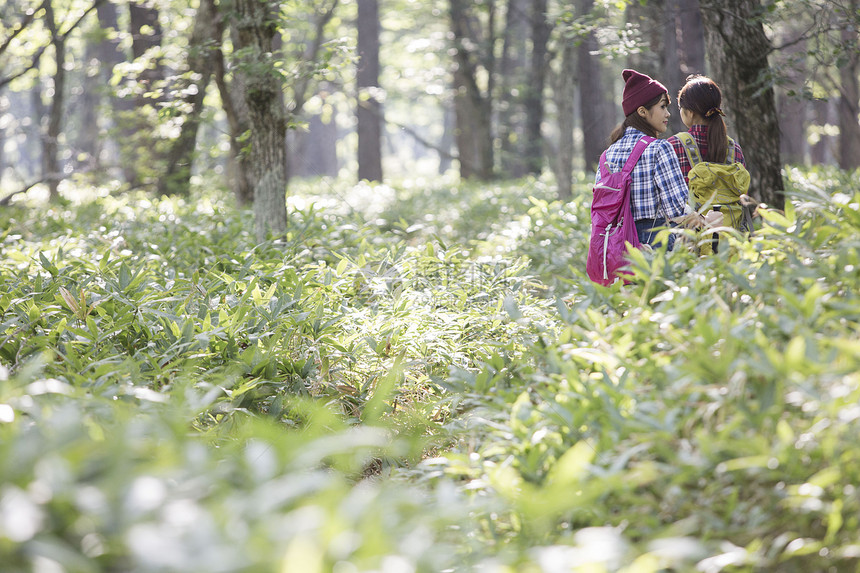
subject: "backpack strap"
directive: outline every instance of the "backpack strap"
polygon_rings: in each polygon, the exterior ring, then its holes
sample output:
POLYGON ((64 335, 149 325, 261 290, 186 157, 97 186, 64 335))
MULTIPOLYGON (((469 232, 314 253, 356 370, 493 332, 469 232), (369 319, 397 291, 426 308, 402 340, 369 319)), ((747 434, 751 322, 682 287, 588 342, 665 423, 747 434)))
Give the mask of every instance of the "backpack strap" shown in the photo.
POLYGON ((610 175, 610 171, 606 165, 606 149, 601 155, 599 161, 599 165, 600 179, 604 180, 610 175))
MULTIPOLYGON (((681 142, 691 166, 695 165, 702 161, 701 154, 697 144, 692 136, 689 132, 680 132, 675 135, 681 142)), ((726 163, 731 164, 735 162, 735 141, 729 136, 728 141, 726 157, 726 163)))
POLYGON ((683 146, 689 162, 691 166, 695 166, 702 161, 701 153, 692 135, 687 131, 676 133, 676 136, 681 142, 683 146))
POLYGON ((648 136, 643 136, 636 143, 622 170, 623 175, 629 175, 633 170, 640 157, 645 150, 655 139, 655 138, 648 136))

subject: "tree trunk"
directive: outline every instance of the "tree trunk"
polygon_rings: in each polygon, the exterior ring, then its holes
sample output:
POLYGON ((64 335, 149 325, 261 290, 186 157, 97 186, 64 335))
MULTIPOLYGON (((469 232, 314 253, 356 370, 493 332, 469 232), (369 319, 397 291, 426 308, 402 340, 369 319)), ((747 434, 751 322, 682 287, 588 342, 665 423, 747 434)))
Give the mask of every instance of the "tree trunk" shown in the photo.
POLYGON ((49 190, 49 196, 52 201, 59 198, 58 188, 62 175, 58 154, 59 150, 59 139, 65 102, 65 85, 66 81, 65 58, 65 37, 59 34, 51 0, 47 0, 44 5, 46 25, 52 36, 56 67, 53 79, 53 94, 50 98, 50 103, 45 131, 43 137, 43 178, 47 183, 49 190))
POLYGON ((818 128, 812 141, 811 150, 811 160, 813 164, 822 165, 828 165, 836 163, 835 138, 825 132, 824 126, 835 124, 838 121, 835 106, 829 99, 817 99, 812 102, 813 118, 813 125, 818 128))
POLYGON ((691 74, 706 74, 705 48, 704 31, 699 0, 677 0, 680 13, 679 24, 677 30, 679 51, 681 63, 681 69, 685 77, 691 74))
POLYGON ((786 27, 781 37, 781 43, 787 46, 781 50, 781 57, 787 60, 785 82, 777 90, 777 102, 781 134, 780 141, 781 156, 786 163, 799 164, 805 161, 807 144, 806 131, 808 102, 803 98, 804 84, 808 73, 806 62, 807 42, 798 38, 802 33, 802 28, 796 25, 786 27))
POLYGON ((217 45, 222 39, 217 21, 218 13, 214 0, 201 0, 196 15, 188 49, 188 78, 178 81, 173 93, 187 94, 183 98, 188 111, 184 118, 179 137, 172 143, 166 155, 166 165, 165 174, 159 179, 158 190, 160 195, 174 194, 187 197, 190 193, 191 175, 195 148, 205 94, 209 84, 215 64, 216 54, 212 48, 213 43, 217 45))
POLYGON ((712 76, 722 88, 724 105, 739 142, 743 147, 751 177, 751 195, 771 206, 783 209, 785 202, 781 165, 778 121, 773 87, 765 79, 769 69, 768 56, 772 47, 765 33, 761 17, 763 10, 760 0, 702 0, 701 4, 712 76))
POLYGON ((337 125, 331 114, 324 118, 322 114, 316 114, 308 120, 308 128, 306 132, 299 130, 291 130, 288 134, 288 171, 291 177, 306 177, 337 176, 339 167, 336 148, 338 131, 337 125))
MULTIPOLYGON (((849 17, 843 24, 842 43, 846 50, 846 61, 839 67, 840 79, 840 95, 838 107, 840 132, 839 141, 839 168, 848 170, 860 167, 860 119, 858 119, 858 103, 860 99, 860 89, 858 85, 858 72, 860 72, 860 58, 856 49, 858 38, 856 25, 849 17)), ((857 14, 858 8, 858 0, 850 0, 849 9, 851 14, 857 14)))
POLYGON ((489 1, 489 12, 488 37, 483 44, 487 51, 483 55, 483 71, 487 78, 487 90, 483 93, 478 84, 478 64, 474 61, 475 57, 466 46, 472 44, 483 45, 479 40, 469 35, 471 15, 467 12, 469 3, 464 0, 449 0, 450 13, 454 42, 456 66, 455 79, 457 108, 457 132, 458 152, 461 162, 461 176, 488 180, 493 177, 494 161, 494 139, 492 133, 492 101, 494 70, 492 48, 494 44, 494 3, 489 1), (471 164, 465 163, 471 159, 475 162, 471 164), (474 150, 474 158, 468 156, 474 150))
MULTIPOLYGON (((684 83, 685 76, 682 71, 681 56, 680 52, 681 44, 679 37, 679 31, 681 27, 681 13, 680 0, 664 0, 664 16, 666 24, 664 26, 664 46, 663 73, 660 81, 667 87, 670 97, 674 103, 677 94, 684 83)), ((676 105, 671 108, 670 122, 667 131, 667 136, 687 129, 680 118, 679 110, 676 105)))
POLYGON ((380 27, 378 0, 358 0, 357 37, 357 49, 359 58, 356 79, 358 98, 356 113, 358 142, 358 180, 381 181, 383 176, 382 169, 381 139, 382 133, 382 107, 374 92, 379 86, 380 63, 379 58, 380 43, 379 39, 380 27))
MULTIPOLYGON (((645 2, 634 1, 627 4, 626 15, 627 22, 640 33, 641 51, 632 53, 629 57, 629 62, 631 67, 658 80, 663 84, 665 28, 668 24, 664 21, 666 0, 649 0, 645 2)), ((673 23, 670 28, 675 28, 673 23)))
MULTIPOLYGON (((590 32, 582 39, 578 49, 578 73, 580 90, 580 115, 583 134, 583 157, 586 170, 595 170, 598 164, 600 155, 607 145, 609 136, 613 126, 612 102, 611 91, 611 84, 604 81, 601 59, 597 52, 599 45, 594 34, 590 32)), ((593 10, 594 0, 578 0, 577 12, 583 18, 593 10)))
POLYGON ((452 157, 451 153, 455 143, 454 133, 456 128, 455 121, 455 114, 450 104, 445 104, 443 112, 443 131, 439 147, 441 149, 438 170, 439 175, 444 174, 451 168, 452 162, 452 157))
MULTIPOLYGON (((113 141, 117 142, 118 155, 111 158, 113 163, 120 166, 124 180, 128 183, 133 185, 138 179, 133 153, 125 154, 134 138, 134 129, 130 122, 135 104, 132 98, 119 96, 115 91, 111 91, 110 100, 112 112, 111 120, 113 124, 113 141)), ((106 1, 98 5, 97 12, 100 28, 103 34, 99 47, 99 56, 100 78, 105 85, 109 85, 115 65, 129 60, 121 47, 120 40, 118 18, 116 5, 112 2, 106 1)))
POLYGON ((251 155, 250 160, 255 183, 254 192, 254 209, 256 237, 259 243, 271 236, 278 237, 285 235, 287 227, 286 200, 286 184, 287 180, 285 139, 286 133, 285 112, 281 97, 282 86, 275 68, 272 44, 277 28, 275 19, 278 8, 277 1, 237 0, 236 5, 239 46, 243 54, 243 63, 247 68, 244 98, 249 110, 251 155))
MULTIPOLYGON (((158 106, 164 101, 159 91, 164 79, 164 68, 160 57, 155 57, 154 61, 144 63, 143 69, 135 79, 138 84, 134 113, 127 118, 123 131, 133 135, 120 143, 125 149, 123 160, 133 163, 134 169, 128 173, 136 178, 129 182, 133 188, 143 184, 151 184, 159 174, 153 167, 161 157, 161 149, 157 138, 152 135, 158 106)), ((163 32, 159 20, 159 11, 142 0, 134 0, 129 4, 130 28, 132 39, 132 53, 135 60, 153 56, 147 52, 161 45, 163 32)))
POLYGON ((529 80, 525 90, 526 131, 525 144, 525 161, 528 174, 539 175, 543 167, 543 140, 541 131, 544 115, 544 99, 543 95, 546 79, 548 44, 551 31, 551 27, 547 19, 547 0, 533 0, 531 12, 531 63, 529 71, 529 80))
POLYGON ((559 71, 554 83, 554 93, 559 135, 558 140, 558 147, 552 155, 554 159, 551 163, 557 184, 557 195, 560 200, 567 201, 571 199, 573 182, 572 174, 575 149, 574 144, 575 113, 576 69, 576 53, 577 49, 572 41, 563 42, 560 56, 559 71))
POLYGON ((527 42, 531 33, 528 18, 530 0, 507 0, 505 22, 502 34, 502 52, 499 67, 499 90, 497 111, 498 119, 498 135, 500 142, 501 170, 504 176, 516 178, 524 176, 527 172, 526 155, 523 144, 527 141, 526 128, 524 124, 525 92, 530 89, 527 67, 527 42))
MULTIPOLYGON (((228 126, 230 146, 230 154, 228 162, 227 173, 237 204, 241 207, 252 204, 254 199, 254 187, 253 176, 250 160, 250 154, 243 152, 243 136, 248 131, 250 123, 249 114, 244 97, 245 85, 244 74, 237 66, 232 69, 232 81, 227 82, 227 68, 223 52, 219 46, 215 48, 214 70, 215 78, 228 126)), ((231 39, 234 45, 239 45, 238 32, 234 23, 230 28, 231 39)), ((219 39, 224 33, 222 29, 219 33, 219 39)))
POLYGON ((83 69, 81 71, 81 78, 84 88, 78 98, 80 122, 75 144, 78 150, 76 161, 76 168, 82 168, 86 170, 94 170, 101 167, 101 129, 103 125, 99 113, 99 109, 104 93, 99 77, 98 66, 92 66, 90 62, 97 62, 99 55, 99 46, 91 38, 87 38, 86 43, 83 69))

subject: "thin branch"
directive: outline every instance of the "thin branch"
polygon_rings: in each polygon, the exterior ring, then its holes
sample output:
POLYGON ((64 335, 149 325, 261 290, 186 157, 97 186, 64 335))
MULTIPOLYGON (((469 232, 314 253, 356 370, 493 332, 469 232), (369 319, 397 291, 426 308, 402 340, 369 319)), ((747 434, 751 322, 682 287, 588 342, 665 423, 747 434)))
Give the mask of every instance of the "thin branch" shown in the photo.
POLYGON ((30 64, 18 72, 4 78, 0 79, 0 90, 10 83, 26 74, 30 71, 38 67, 42 56, 49 45, 44 45, 34 54, 30 64))
POLYGON ((0 200, 0 207, 6 207, 10 204, 13 197, 20 194, 26 193, 35 186, 41 184, 47 180, 43 178, 35 181, 27 185, 23 188, 17 191, 13 192, 0 200))
MULTIPOLYGON (((323 41, 325 27, 330 22, 339 3, 339 0, 334 0, 330 6, 321 16, 316 22, 315 36, 305 53, 304 59, 305 63, 310 63, 315 62, 323 41)), ((300 112, 303 108, 307 98, 307 93, 311 78, 311 74, 302 74, 299 79, 294 94, 294 100, 291 112, 296 113, 300 112)))
POLYGON ((69 29, 59 35, 64 40, 75 29, 80 25, 86 16, 94 10, 98 8, 98 6, 106 0, 94 0, 93 4, 69 27, 69 29))
POLYGON ((378 110, 370 106, 365 107, 363 101, 358 104, 363 107, 375 115, 380 120, 387 124, 395 126, 410 136, 423 146, 436 152, 442 157, 453 160, 459 160, 459 156, 454 154, 427 140, 411 127, 388 119, 378 110))
POLYGON ((35 18, 36 14, 43 9, 49 0, 43 0, 39 7, 24 16, 18 27, 17 27, 0 47, 0 55, 2 55, 9 47, 15 38, 29 26, 35 18))
MULTIPOLYGON (((30 64, 18 72, 4 78, 0 79, 0 89, 2 89, 7 85, 16 79, 21 77, 39 66, 41 58, 48 46, 44 45, 38 49, 32 58, 30 64)), ((52 44, 57 41, 64 42, 71 33, 81 24, 85 17, 99 6, 104 0, 94 0, 93 4, 63 33, 57 34, 52 37, 52 44)), ((45 0, 39 8, 40 11, 47 4, 48 0, 45 0)), ((0 55, 6 49, 8 42, 0 50, 0 55)), ((14 33, 15 35, 20 32, 21 28, 14 33)))

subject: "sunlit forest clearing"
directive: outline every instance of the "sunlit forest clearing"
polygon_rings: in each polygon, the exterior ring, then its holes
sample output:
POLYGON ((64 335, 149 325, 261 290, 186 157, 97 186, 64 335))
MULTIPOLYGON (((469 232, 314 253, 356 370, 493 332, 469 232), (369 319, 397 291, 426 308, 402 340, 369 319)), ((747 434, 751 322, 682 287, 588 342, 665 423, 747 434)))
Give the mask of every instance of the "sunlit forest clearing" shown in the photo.
POLYGON ((860 159, 858 2, 737 0, 560 1, 272 0, 11 0, 0 10, 0 573, 451 573, 860 572, 860 159), (667 135, 683 130, 676 96, 687 74, 708 72, 722 87, 727 131, 744 149, 755 216, 752 235, 724 228, 716 255, 697 255, 700 232, 679 227, 677 249, 631 250, 628 280, 601 287, 585 274, 596 163, 621 115, 622 70, 630 67, 660 79, 672 100, 667 135))

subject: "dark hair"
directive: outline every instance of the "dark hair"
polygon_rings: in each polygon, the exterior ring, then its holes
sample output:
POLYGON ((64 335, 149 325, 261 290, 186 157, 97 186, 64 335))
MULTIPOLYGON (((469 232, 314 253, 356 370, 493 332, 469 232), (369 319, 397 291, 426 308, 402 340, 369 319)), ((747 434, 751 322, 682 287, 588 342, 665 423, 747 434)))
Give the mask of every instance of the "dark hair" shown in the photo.
POLYGON ((686 83, 679 92, 678 97, 679 106, 692 112, 704 118, 708 128, 707 145, 707 154, 703 154, 703 160, 722 164, 726 161, 728 141, 726 126, 721 108, 722 100, 721 90, 715 82, 707 77, 699 75, 692 75, 687 77, 686 83))
MULTIPOLYGON (((632 127, 648 135, 656 138, 659 135, 653 127, 642 117, 635 111, 625 117, 627 118, 617 127, 613 131, 610 136, 610 144, 619 140, 624 134, 627 127, 632 127)), ((669 105, 671 101, 667 93, 664 93, 648 102, 643 107, 649 110, 665 99, 669 105)))

